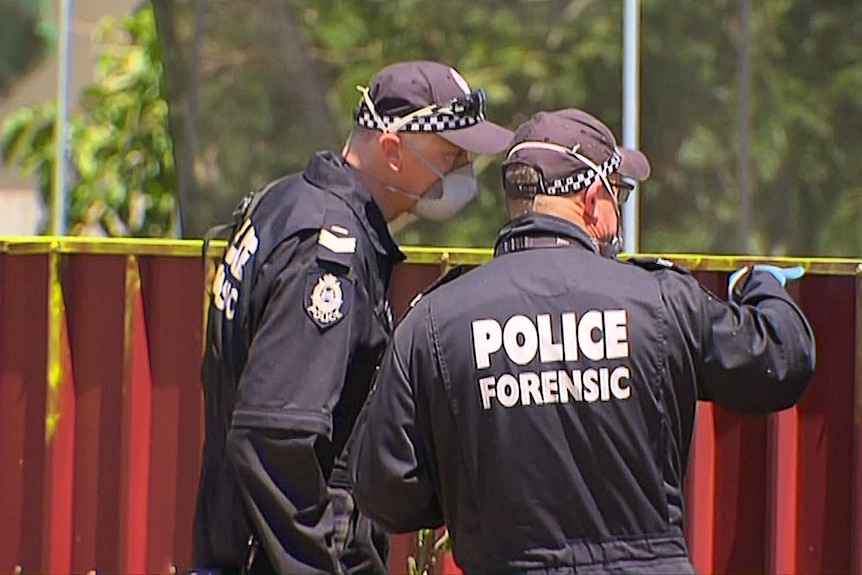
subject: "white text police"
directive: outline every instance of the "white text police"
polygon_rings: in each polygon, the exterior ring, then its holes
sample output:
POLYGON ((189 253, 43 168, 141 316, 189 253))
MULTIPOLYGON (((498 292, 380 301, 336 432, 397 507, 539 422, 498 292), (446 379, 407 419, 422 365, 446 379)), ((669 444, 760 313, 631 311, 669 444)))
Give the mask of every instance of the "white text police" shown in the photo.
POLYGON ((471 323, 475 366, 481 371, 490 368, 495 354, 502 354, 503 365, 508 365, 513 373, 496 374, 479 378, 478 384, 484 410, 490 409, 493 401, 504 407, 555 403, 608 401, 629 399, 633 390, 630 385, 631 371, 624 360, 630 356, 627 314, 624 309, 610 310, 589 310, 579 315, 573 312, 562 313, 552 319, 551 314, 538 314, 535 319, 522 315, 514 315, 502 323, 495 319, 476 319, 471 323), (537 371, 512 370, 516 366, 524 366, 537 360, 542 364, 555 364, 553 369, 537 371))

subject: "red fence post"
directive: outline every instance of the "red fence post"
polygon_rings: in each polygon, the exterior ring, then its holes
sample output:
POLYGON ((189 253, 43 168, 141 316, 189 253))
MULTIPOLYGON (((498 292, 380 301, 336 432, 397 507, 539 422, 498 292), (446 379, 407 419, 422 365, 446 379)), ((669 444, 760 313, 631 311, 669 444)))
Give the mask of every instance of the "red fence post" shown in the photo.
POLYGON ((46 409, 46 445, 45 500, 47 504, 45 523, 46 539, 49 543, 46 562, 46 570, 51 573, 71 573, 72 563, 74 496, 76 406, 73 365, 71 360, 65 304, 60 275, 61 259, 58 253, 50 253, 48 257, 49 269, 48 329, 47 340, 49 354, 46 363, 48 390, 48 399, 46 409))
MULTIPOLYGON (((854 343, 859 311, 854 293, 855 281, 851 276, 810 276, 791 287, 812 323, 817 341, 817 364, 814 379, 796 409, 798 413, 798 464, 795 470, 798 497, 784 505, 795 507, 795 540, 780 543, 788 546, 782 560, 799 573, 850 573, 855 544, 852 535, 853 498, 860 488, 853 480, 853 413, 855 382, 860 377, 855 371, 853 359, 860 341, 854 343)), ((776 475, 777 482, 790 479, 776 475)))
POLYGON ((851 482, 853 489, 853 502, 852 511, 853 517, 851 539, 852 556, 851 560, 852 570, 856 575, 862 575, 862 262, 856 266, 856 275, 855 288, 856 292, 855 315, 855 373, 853 421, 853 472, 851 482))
POLYGON ((74 541, 72 567, 77 572, 93 569, 118 572, 123 570, 121 543, 124 537, 123 520, 127 510, 123 506, 123 478, 128 472, 122 465, 126 448, 124 444, 125 393, 124 376, 126 305, 126 255, 67 254, 63 259, 63 280, 76 394, 74 541))
POLYGON ((0 572, 11 573, 18 567, 30 572, 46 571, 45 555, 49 542, 45 540, 44 522, 45 418, 47 403, 46 369, 48 357, 48 258, 44 255, 13 255, 0 252, 0 508, 4 512, 0 527, 0 572))
POLYGON ((146 319, 144 313, 141 289, 141 280, 137 259, 129 255, 126 259, 125 280, 125 307, 123 333, 123 384, 124 388, 123 425, 122 481, 120 502, 121 514, 121 563, 125 573, 148 573, 147 554, 149 528, 149 483, 152 475, 150 455, 152 440, 152 378, 150 369, 146 319))
POLYGON ((203 347, 204 271, 200 258, 159 256, 140 256, 139 260, 152 384, 152 395, 150 469, 149 482, 147 572, 169 573, 172 568, 182 572, 192 566, 192 531, 203 444, 203 401, 200 376, 200 364, 203 347))

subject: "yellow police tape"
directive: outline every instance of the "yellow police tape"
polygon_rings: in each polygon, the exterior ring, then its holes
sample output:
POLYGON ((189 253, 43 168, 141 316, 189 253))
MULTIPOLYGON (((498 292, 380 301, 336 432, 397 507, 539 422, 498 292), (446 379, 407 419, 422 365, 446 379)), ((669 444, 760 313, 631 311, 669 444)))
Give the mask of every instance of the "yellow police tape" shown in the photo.
POLYGON ((65 316, 65 303, 60 275, 60 258, 55 254, 50 254, 49 280, 48 341, 47 366, 47 377, 48 381, 47 396, 45 439, 47 445, 52 441, 60 418, 60 389, 64 379, 63 348, 63 340, 65 316))
MULTIPOLYGON (((148 238, 109 238, 37 236, 19 237, 0 236, 0 253, 17 254, 75 254, 149 256, 202 257, 203 240, 183 240, 148 238)), ((729 272, 751 263, 767 263, 784 266, 802 265, 808 273, 819 275, 862 275, 862 259, 840 258, 686 254, 635 254, 639 257, 662 257, 690 270, 729 272)), ((486 248, 405 246, 403 250, 407 256, 407 263, 449 266, 456 265, 479 265, 492 258, 492 249, 486 248)), ((225 250, 226 242, 222 240, 211 241, 209 255, 216 258, 225 250)), ((620 258, 625 259, 632 254, 623 254, 620 258)))

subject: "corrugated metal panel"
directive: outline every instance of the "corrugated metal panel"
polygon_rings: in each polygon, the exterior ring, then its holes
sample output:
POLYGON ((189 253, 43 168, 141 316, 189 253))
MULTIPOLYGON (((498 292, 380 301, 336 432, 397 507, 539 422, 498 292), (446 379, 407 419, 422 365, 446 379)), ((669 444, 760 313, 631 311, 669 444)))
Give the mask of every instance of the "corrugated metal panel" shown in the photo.
MULTIPOLYGON (((85 571, 170 573, 189 567, 192 522, 203 432, 199 371, 205 299, 203 289, 206 273, 198 242, 60 239, 56 238, 0 239, 0 510, 0 572, 81 572, 85 571)), ((688 533, 695 565, 701 573, 862 573, 862 374, 862 265, 858 260, 776 259, 776 263, 803 263, 809 274, 790 288, 809 316, 818 336, 818 368, 813 385, 798 407, 769 417, 741 417, 705 403, 700 406, 688 480, 688 533)), ((393 303, 400 314, 414 295, 452 264, 477 265, 489 257, 488 250, 408 248, 409 261, 396 270, 393 303)), ((686 255, 670 258, 693 269, 706 286, 721 294, 728 272, 751 259, 686 255)), ((393 544, 392 573, 403 573, 414 544, 410 536, 398 536, 393 544)), ((437 570, 442 573, 459 572, 449 558, 437 570)))

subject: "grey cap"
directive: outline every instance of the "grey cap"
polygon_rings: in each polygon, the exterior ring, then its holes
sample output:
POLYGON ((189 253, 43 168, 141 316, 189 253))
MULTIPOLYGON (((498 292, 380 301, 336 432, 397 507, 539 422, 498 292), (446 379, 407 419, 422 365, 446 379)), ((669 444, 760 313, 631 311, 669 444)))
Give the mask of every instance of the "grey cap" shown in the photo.
POLYGON ((485 119, 486 98, 483 91, 473 91, 461 75, 453 67, 430 61, 410 61, 391 65, 383 69, 373 80, 368 94, 375 110, 370 110, 363 98, 356 116, 357 124, 367 128, 384 130, 395 121, 423 108, 434 105, 440 106, 437 110, 411 120, 398 130, 423 133, 436 133, 462 149, 479 154, 495 154, 504 151, 510 143, 513 135, 511 131, 485 119))
MULTIPOLYGON (((513 149, 519 144, 526 142, 545 142, 571 149, 577 147, 577 152, 601 167, 604 163, 615 167, 612 171, 637 181, 647 180, 651 172, 650 162, 640 150, 618 147, 612 131, 595 117, 581 110, 571 108, 549 112, 538 112, 517 129, 509 149, 513 149), (619 161, 614 160, 615 153, 620 157, 619 161)), ((541 148, 525 147, 511 152, 504 162, 504 167, 511 162, 524 163, 539 168, 547 180, 560 180, 591 167, 572 155, 541 148)))

